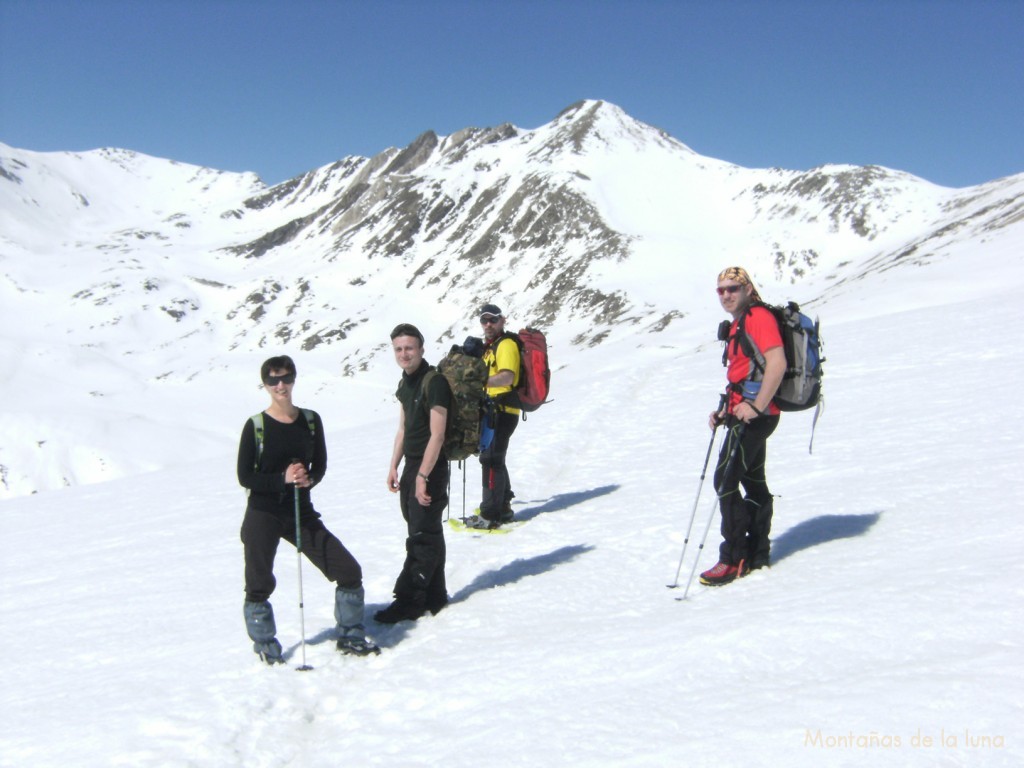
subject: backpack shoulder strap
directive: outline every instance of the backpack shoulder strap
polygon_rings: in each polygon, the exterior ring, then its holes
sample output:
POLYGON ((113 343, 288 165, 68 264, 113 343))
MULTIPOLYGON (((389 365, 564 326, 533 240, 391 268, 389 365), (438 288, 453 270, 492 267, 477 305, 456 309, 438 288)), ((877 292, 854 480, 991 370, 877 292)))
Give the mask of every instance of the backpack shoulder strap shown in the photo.
MULTIPOLYGON (((515 383, 511 391, 505 394, 509 397, 514 392, 526 385, 526 362, 525 347, 523 341, 520 336, 516 333, 505 331, 494 348, 495 359, 496 359, 498 346, 506 339, 512 340, 516 345, 519 356, 519 370, 515 372, 515 383)), ((503 404, 513 407, 518 407, 513 401, 515 399, 510 397, 503 404)))
MULTIPOLYGON (((768 308, 763 302, 753 302, 741 316, 738 321, 736 334, 737 342, 742 350, 751 360, 752 365, 760 372, 764 372, 766 362, 763 354, 755 341, 745 330, 745 321, 755 307, 768 308)), ((752 377, 755 370, 751 370, 752 377)))
POLYGON ((263 411, 249 417, 254 427, 254 435, 256 451, 254 463, 254 470, 258 471, 260 462, 262 456, 264 443, 264 428, 263 411))
POLYGON ((518 334, 509 331, 505 331, 502 335, 499 341, 499 345, 501 340, 508 339, 512 340, 516 345, 521 352, 523 348, 523 344, 522 340, 518 334))
POLYGON ((429 408, 427 402, 426 394, 428 390, 428 386, 435 376, 441 375, 436 367, 431 367, 424 375, 420 384, 419 396, 423 404, 424 410, 429 416, 429 408))
POLYGON ((311 436, 315 437, 316 433, 315 418, 314 413, 311 409, 301 408, 300 409, 307 423, 311 436))

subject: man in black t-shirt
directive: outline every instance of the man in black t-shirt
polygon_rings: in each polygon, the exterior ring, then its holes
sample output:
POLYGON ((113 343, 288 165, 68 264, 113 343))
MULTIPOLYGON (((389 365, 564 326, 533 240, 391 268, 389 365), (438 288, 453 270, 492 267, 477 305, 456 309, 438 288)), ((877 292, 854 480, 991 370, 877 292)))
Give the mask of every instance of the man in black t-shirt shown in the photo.
POLYGON ((402 407, 387 479, 388 490, 399 495, 402 514, 407 523, 406 560, 394 588, 394 603, 374 615, 376 622, 389 623, 419 619, 426 611, 437 614, 448 602, 444 573, 446 550, 443 533, 442 514, 448 503, 448 464, 443 449, 451 392, 447 380, 423 359, 423 336, 415 326, 402 323, 391 332, 391 339, 396 361, 403 371, 396 395, 402 407), (399 474, 399 465, 404 457, 405 465, 399 474))

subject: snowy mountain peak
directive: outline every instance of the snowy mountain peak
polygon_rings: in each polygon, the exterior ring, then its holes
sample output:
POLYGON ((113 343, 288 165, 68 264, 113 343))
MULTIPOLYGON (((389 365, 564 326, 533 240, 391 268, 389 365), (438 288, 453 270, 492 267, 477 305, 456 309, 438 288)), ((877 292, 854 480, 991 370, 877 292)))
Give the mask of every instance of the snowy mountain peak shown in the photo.
MULTIPOLYGON (((742 168, 704 156, 605 101, 589 100, 572 105, 540 128, 468 127, 443 137, 426 130, 405 148, 387 148, 370 158, 350 156, 269 188, 251 174, 225 173, 117 149, 77 153, 36 153, 0 145, 0 297, 5 327, 18 329, 18 350, 46 338, 50 353, 24 362, 26 373, 51 376, 86 359, 101 372, 102 387, 70 379, 64 385, 64 401, 87 407, 126 408, 127 391, 142 386, 151 402, 174 402, 174 381, 219 381, 233 360, 287 350, 332 388, 352 386, 391 369, 386 332, 400 319, 421 324, 436 350, 478 331, 473 313, 486 300, 501 303, 514 325, 543 327, 565 365, 577 355, 623 343, 649 348, 703 344, 718 306, 708 284, 723 266, 740 262, 753 272, 765 297, 825 304, 858 292, 898 268, 950 264, 980 241, 997 254, 1019 246, 1024 218, 1024 174, 964 190, 943 189, 896 170, 830 165, 804 172, 742 168)), ((0 448, 0 466, 7 467, 0 493, 22 493, 139 466, 137 452, 127 454, 96 430, 87 470, 69 459, 48 402, 30 397, 10 428, 49 448, 29 459, 10 448, 0 448)))

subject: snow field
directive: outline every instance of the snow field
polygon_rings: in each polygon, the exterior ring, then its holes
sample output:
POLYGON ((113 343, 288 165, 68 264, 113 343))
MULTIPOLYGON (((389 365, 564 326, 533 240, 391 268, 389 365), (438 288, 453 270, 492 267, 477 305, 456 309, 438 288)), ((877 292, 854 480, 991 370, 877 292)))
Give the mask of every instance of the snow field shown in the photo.
MULTIPOLYGON (((263 668, 252 655, 242 621, 240 522, 245 498, 234 481, 234 456, 3 502, 0 554, 5 565, 0 616, 13 652, 0 687, 0 766, 103 766, 566 765, 1016 765, 1021 758, 1021 656, 1015 617, 1023 593, 1018 540, 1024 528, 1008 482, 1022 466, 1018 413, 1002 406, 992 383, 1018 375, 1021 357, 1005 354, 1004 319, 984 299, 827 325, 826 408, 809 456, 810 414, 787 414, 769 444, 769 480, 777 496, 773 567, 724 588, 665 589, 674 576, 709 437, 706 422, 722 379, 718 347, 637 350, 557 372, 552 403, 518 426, 511 458, 517 515, 529 522, 504 537, 448 533, 449 608, 437 616, 392 627, 368 626, 385 650, 377 659, 342 658, 333 650, 333 588, 307 562, 303 567, 307 659, 316 670, 301 674, 295 553, 285 545, 279 553, 274 604, 288 666, 263 668)), ((355 425, 327 421, 330 470, 313 497, 319 511, 363 565, 369 614, 386 605, 403 557, 404 525, 384 482, 395 418, 355 425)), ((709 470, 680 577, 684 585, 713 504, 709 470)), ((718 540, 716 512, 697 570, 714 564, 718 540)), ((468 509, 475 507, 479 468, 472 460, 467 471, 468 509)), ((462 514, 461 474, 453 471, 452 514, 462 514)), ((318 407, 300 385, 296 402, 318 407)))

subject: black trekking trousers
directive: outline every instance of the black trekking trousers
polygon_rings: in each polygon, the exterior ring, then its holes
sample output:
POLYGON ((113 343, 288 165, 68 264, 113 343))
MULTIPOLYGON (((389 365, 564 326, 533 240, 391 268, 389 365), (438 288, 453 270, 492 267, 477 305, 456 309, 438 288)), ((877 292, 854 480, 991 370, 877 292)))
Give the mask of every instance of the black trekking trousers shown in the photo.
MULTIPOLYGON (((244 550, 246 601, 261 602, 268 600, 277 585, 273 572, 274 562, 280 540, 284 539, 294 546, 296 542, 294 516, 285 519, 269 512, 247 507, 241 529, 241 538, 244 550)), ((346 589, 354 589, 362 585, 361 566, 337 537, 326 528, 318 515, 305 514, 300 518, 302 553, 327 579, 346 589)))
POLYGON ((757 417, 747 425, 730 415, 725 423, 727 434, 722 446, 714 477, 714 484, 719 500, 721 515, 721 533, 723 540, 720 546, 719 561, 731 565, 738 565, 743 560, 749 565, 767 565, 770 551, 770 534, 773 510, 773 498, 766 481, 765 469, 767 440, 777 427, 780 418, 776 416, 757 417))
POLYGON ((427 508, 420 504, 415 495, 416 480, 423 457, 412 458, 406 457, 399 487, 400 506, 403 517, 407 524, 406 556, 403 568, 395 584, 394 593, 397 600, 423 608, 444 604, 447 600, 445 573, 446 557, 446 546, 443 533, 442 515, 448 504, 449 463, 442 458, 437 461, 427 480, 427 492, 432 501, 427 508))
POLYGON ((482 499, 480 507, 480 515, 486 519, 496 521, 501 519, 505 508, 514 496, 506 463, 506 458, 510 440, 520 420, 520 414, 512 414, 499 411, 496 415, 495 431, 491 445, 479 454, 482 471, 482 499))

